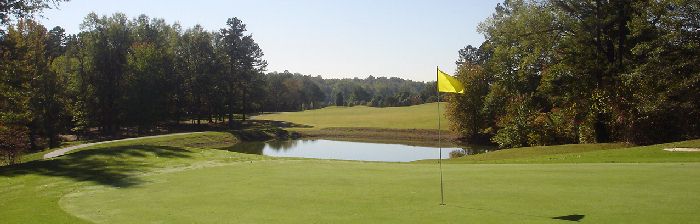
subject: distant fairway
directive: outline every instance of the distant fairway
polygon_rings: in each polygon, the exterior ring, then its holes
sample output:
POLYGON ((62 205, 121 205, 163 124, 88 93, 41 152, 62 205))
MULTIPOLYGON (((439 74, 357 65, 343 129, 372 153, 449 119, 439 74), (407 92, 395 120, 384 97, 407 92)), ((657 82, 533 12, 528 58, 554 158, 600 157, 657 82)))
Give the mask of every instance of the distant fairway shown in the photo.
MULTIPOLYGON (((37 161, 10 167, 0 167, 0 215, 3 223, 244 223, 356 223, 360 222, 409 223, 568 223, 551 217, 584 215, 580 223, 692 223, 700 219, 700 163, 696 163, 700 154, 670 152, 653 154, 664 146, 626 148, 627 162, 661 162, 665 163, 594 163, 606 160, 589 159, 577 164, 575 159, 562 164, 547 164, 547 155, 559 158, 605 158, 586 155, 614 151, 618 145, 590 145, 582 148, 560 147, 524 148, 528 153, 491 154, 494 163, 510 157, 512 163, 528 163, 536 160, 538 164, 444 164, 446 206, 439 206, 439 177, 436 163, 379 163, 278 158, 238 153, 220 150, 239 141, 229 133, 209 132, 203 133, 106 144, 84 149, 53 160, 37 161)), ((698 140, 674 144, 682 146, 697 146, 698 140)))
MULTIPOLYGON (((254 117, 255 119, 285 121, 300 124, 313 126, 313 128, 344 127, 386 128, 399 129, 438 129, 437 125, 437 103, 428 103, 419 105, 404 107, 395 107, 379 108, 362 106, 348 107, 330 107, 314 110, 309 110, 301 112, 288 112, 268 114, 254 117)), ((448 130, 448 120, 443 116, 441 119, 441 130, 448 130)), ((441 103, 441 113, 444 113, 444 108, 445 104, 441 103)))

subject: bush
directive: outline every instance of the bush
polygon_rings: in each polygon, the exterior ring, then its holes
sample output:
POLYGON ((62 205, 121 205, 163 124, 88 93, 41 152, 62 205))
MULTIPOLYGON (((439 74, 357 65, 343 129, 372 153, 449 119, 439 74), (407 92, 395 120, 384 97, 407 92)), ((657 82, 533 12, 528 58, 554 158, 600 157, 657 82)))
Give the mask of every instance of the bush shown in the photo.
POLYGON ((29 146, 28 129, 22 126, 5 126, 0 123, 0 164, 14 164, 18 162, 21 156, 24 151, 28 150, 29 146))
POLYGON ((454 150, 449 153, 449 157, 452 158, 457 158, 462 157, 467 155, 467 152, 463 149, 457 149, 459 150, 454 150))
POLYGON ((506 107, 506 113, 499 117, 497 121, 498 130, 492 139, 492 141, 498 144, 502 148, 514 148, 528 146, 529 140, 533 138, 528 136, 531 132, 533 121, 533 116, 535 113, 530 100, 528 96, 518 96, 511 100, 506 107))

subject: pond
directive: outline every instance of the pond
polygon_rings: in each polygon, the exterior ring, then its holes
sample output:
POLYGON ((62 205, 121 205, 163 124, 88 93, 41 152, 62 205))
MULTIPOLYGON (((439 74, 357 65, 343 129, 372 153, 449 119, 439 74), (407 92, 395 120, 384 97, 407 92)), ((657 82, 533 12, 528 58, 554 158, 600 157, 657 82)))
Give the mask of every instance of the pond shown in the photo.
MULTIPOLYGON (((339 141, 327 140, 292 140, 290 141, 252 142, 240 143, 232 147, 227 149, 231 151, 253 154, 257 154, 275 157, 293 157, 323 159, 369 161, 398 162, 407 162, 428 159, 438 159, 440 154, 439 148, 431 147, 410 146, 406 145, 339 141)), ((463 150, 460 148, 442 148, 442 159, 449 158, 449 152, 457 150, 463 150)))

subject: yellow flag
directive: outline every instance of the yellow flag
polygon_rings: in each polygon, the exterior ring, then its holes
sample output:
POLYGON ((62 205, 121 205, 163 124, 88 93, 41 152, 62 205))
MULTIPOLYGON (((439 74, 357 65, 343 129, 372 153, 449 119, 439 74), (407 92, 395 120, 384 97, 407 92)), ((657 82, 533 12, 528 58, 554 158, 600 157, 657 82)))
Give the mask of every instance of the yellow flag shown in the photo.
POLYGON ((445 73, 438 68, 437 71, 437 77, 438 77, 437 81, 438 91, 441 92, 447 92, 464 94, 464 87, 462 83, 455 78, 445 73))

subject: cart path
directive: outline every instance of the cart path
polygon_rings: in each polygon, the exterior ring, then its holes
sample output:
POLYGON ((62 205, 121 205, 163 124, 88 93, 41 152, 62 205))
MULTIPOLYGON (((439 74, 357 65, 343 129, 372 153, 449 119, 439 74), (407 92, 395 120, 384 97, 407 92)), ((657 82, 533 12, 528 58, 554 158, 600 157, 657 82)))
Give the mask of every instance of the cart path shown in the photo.
POLYGON ((135 140, 154 138, 169 136, 174 136, 192 134, 201 133, 205 132, 188 132, 184 133, 180 133, 160 135, 140 137, 120 139, 118 140, 114 140, 82 144, 63 148, 58 149, 43 155, 43 158, 46 159, 55 158, 61 156, 70 151, 83 148, 101 144, 117 142, 135 140))

